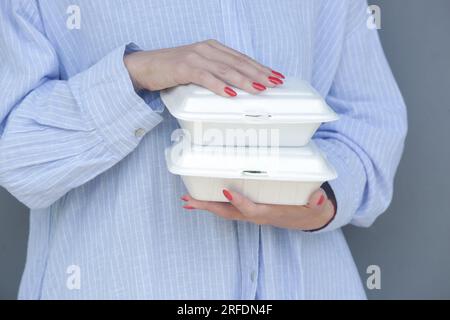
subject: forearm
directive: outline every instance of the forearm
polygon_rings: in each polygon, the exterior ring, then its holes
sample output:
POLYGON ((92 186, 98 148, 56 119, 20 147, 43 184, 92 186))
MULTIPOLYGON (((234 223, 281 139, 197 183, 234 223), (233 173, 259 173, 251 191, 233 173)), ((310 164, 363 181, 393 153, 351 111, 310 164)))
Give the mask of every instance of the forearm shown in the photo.
POLYGON ((49 80, 39 86, 13 107, 12 111, 4 121, 5 125, 0 141, 0 184, 28 206, 32 208, 47 207, 70 190, 87 182, 111 167, 132 151, 138 144, 144 135, 162 120, 135 92, 123 61, 125 46, 116 49, 92 67, 78 74, 67 81, 49 80))
POLYGON ((329 182, 336 196, 337 210, 335 220, 324 230, 330 230, 341 227, 349 223, 359 226, 370 226, 378 216, 386 210, 392 200, 394 176, 402 154, 407 129, 406 108, 400 92, 386 60, 376 32, 366 28, 364 17, 365 1, 359 1, 351 16, 355 20, 351 25, 355 27, 347 35, 343 48, 341 62, 335 76, 334 82, 327 96, 327 102, 341 116, 339 121, 321 126, 314 139, 338 172, 338 179, 329 182))

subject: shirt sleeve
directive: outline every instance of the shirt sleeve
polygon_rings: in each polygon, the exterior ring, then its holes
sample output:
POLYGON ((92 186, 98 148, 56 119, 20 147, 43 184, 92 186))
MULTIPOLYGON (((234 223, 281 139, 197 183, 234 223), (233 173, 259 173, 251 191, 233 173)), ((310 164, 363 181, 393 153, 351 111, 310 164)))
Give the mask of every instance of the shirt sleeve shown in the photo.
POLYGON ((369 227, 380 214, 386 210, 392 198, 394 176, 402 154, 407 128, 406 110, 404 102, 386 59, 376 30, 369 29, 366 24, 368 18, 367 11, 368 6, 366 0, 350 1, 352 7, 349 11, 348 28, 343 47, 341 60, 330 91, 327 97, 328 104, 340 115, 339 121, 323 125, 315 135, 314 140, 325 153, 328 159, 337 170, 339 177, 329 183, 336 197, 337 211, 334 220, 325 228, 318 232, 325 232, 339 228, 350 223, 359 226, 369 227))
POLYGON ((87 182, 113 166, 136 148, 144 135, 162 121, 162 117, 156 112, 135 92, 123 60, 128 44, 117 47, 95 64, 65 81, 59 79, 60 70, 57 54, 45 35, 35 1, 0 1, 0 8, 0 108, 0 184, 27 206, 34 209, 47 207, 71 190, 87 182))

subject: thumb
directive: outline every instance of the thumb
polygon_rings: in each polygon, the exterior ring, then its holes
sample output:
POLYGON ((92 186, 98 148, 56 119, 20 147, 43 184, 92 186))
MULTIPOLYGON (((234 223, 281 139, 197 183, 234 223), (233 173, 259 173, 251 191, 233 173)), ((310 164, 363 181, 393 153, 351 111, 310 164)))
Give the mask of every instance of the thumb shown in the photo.
POLYGON ((245 216, 252 218, 258 215, 258 206, 252 201, 246 197, 237 192, 232 191, 224 188, 223 193, 226 199, 237 209, 245 216))

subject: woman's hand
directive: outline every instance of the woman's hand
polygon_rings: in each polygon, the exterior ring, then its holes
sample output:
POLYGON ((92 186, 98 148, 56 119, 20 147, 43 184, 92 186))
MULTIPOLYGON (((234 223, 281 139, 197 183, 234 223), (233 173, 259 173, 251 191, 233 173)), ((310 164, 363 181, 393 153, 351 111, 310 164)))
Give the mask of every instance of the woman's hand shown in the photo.
POLYGON ((226 97, 235 97, 236 93, 229 85, 234 86, 252 94, 260 92, 272 87, 283 84, 284 75, 264 66, 243 54, 225 46, 214 40, 208 40, 199 43, 173 48, 150 51, 144 51, 132 53, 125 56, 124 61, 136 89, 160 90, 183 84, 195 83, 208 89, 219 95, 226 97))
MULTIPOLYGON (((160 90, 184 84, 194 83, 204 87, 219 95, 226 97, 233 97, 237 94, 229 85, 237 87, 252 94, 258 93, 272 87, 283 84, 284 77, 281 73, 274 71, 239 52, 227 47, 215 40, 209 40, 197 43, 174 48, 131 53, 123 59, 136 89, 160 90)), ((335 207, 321 188, 311 196, 308 206, 292 206, 257 204, 236 192, 224 190, 224 196, 228 199, 229 203, 198 201, 187 195, 182 198, 186 202, 185 209, 196 209, 209 211, 227 219, 250 221, 257 224, 269 224, 277 227, 306 230, 320 229, 334 217, 335 207)))
POLYGON ((311 195, 308 205, 302 206, 256 204, 239 193, 227 190, 223 190, 224 196, 230 203, 199 201, 188 195, 183 196, 182 200, 186 202, 184 208, 188 210, 206 210, 226 219, 246 221, 261 225, 270 225, 281 228, 296 229, 308 231, 320 229, 327 225, 334 217, 335 213, 335 205, 327 196, 323 189, 319 189, 311 195))

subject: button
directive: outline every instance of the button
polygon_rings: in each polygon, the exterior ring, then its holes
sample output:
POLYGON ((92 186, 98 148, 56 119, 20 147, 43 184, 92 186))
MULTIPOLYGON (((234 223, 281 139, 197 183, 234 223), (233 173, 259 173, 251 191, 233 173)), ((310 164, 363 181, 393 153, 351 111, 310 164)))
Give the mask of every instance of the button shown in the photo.
POLYGON ((140 138, 144 136, 146 132, 143 128, 140 128, 135 131, 135 136, 138 138, 140 138))
POLYGON ((255 282, 256 278, 256 272, 254 271, 252 271, 250 275, 250 278, 252 282, 255 282))

